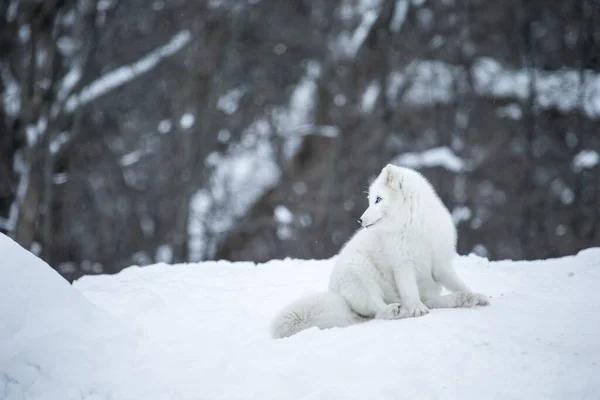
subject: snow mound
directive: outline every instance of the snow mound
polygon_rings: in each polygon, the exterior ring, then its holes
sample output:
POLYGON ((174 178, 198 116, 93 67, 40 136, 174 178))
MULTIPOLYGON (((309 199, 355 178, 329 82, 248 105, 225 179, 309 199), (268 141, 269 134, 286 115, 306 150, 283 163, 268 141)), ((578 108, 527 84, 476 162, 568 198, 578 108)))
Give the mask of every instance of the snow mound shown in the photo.
POLYGON ((115 275, 80 278, 71 288, 42 262, 5 240, 1 241, 0 254, 6 262, 0 268, 12 283, 0 283, 2 294, 0 340, 3 359, 6 349, 28 349, 29 363, 39 366, 50 351, 39 339, 46 337, 55 359, 46 361, 44 373, 31 374, 28 381, 22 381, 14 358, 23 351, 11 351, 13 362, 0 368, 0 398, 54 399, 245 399, 507 399, 590 399, 600 397, 600 343, 600 319, 598 315, 600 272, 600 248, 585 250, 575 256, 536 262, 491 262, 473 255, 456 259, 457 270, 473 288, 491 297, 492 305, 486 308, 434 310, 425 317, 393 321, 373 321, 349 327, 322 331, 313 328, 286 339, 274 340, 268 336, 269 321, 283 305, 304 294, 325 289, 333 260, 281 260, 259 265, 251 263, 207 262, 196 264, 130 267, 115 275), (121 324, 123 319, 136 326, 139 330, 121 331, 136 347, 114 359, 105 352, 116 340, 96 334, 92 343, 87 336, 121 324), (59 372, 61 359, 72 365, 91 365, 84 374, 75 372, 67 383, 59 372), (62 342, 51 334, 61 329, 72 335, 81 348, 62 342), (46 391, 27 392, 27 387, 35 385, 43 379, 46 391), (34 317, 47 308, 50 318, 39 324, 34 317), (19 303, 27 296, 28 307, 19 303))
POLYGON ((135 333, 135 329, 124 324, 90 302, 48 265, 4 235, 0 234, 0 323, 0 399, 81 399, 96 394, 109 392, 97 384, 103 380, 110 380, 115 387, 117 383, 117 376, 111 373, 112 364, 119 361, 123 350, 117 343, 125 343, 127 338, 135 333))

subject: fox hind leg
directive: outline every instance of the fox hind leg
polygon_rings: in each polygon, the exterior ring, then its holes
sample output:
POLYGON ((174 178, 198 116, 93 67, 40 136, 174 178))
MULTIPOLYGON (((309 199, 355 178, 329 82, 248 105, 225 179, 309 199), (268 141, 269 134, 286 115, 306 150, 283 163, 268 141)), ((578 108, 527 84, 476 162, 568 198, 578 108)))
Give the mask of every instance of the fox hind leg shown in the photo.
POLYGON ((386 319, 395 319, 402 318, 405 313, 405 309, 401 303, 395 303, 387 304, 384 300, 381 290, 376 283, 368 279, 361 279, 355 276, 355 279, 343 286, 339 288, 339 292, 346 300, 354 312, 363 317, 369 318, 386 319))
POLYGON ((477 306, 482 306, 489 305, 490 303, 488 298, 481 294, 472 292, 457 292, 449 294, 425 299, 424 302, 429 308, 453 308, 460 307, 469 308, 477 306))

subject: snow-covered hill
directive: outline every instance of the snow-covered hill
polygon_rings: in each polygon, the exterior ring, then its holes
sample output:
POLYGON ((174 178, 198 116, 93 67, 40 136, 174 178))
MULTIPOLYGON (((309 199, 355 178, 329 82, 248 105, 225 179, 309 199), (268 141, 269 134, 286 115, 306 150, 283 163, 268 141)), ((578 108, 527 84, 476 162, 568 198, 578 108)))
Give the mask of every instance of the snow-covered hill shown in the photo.
POLYGON ((0 399, 96 400, 237 399, 596 399, 600 398, 600 248, 586 250, 573 257, 535 262, 492 262, 473 256, 457 258, 457 269, 473 288, 492 297, 492 305, 487 308, 435 310, 423 318, 392 321, 374 321, 346 328, 323 331, 310 329, 288 339, 274 340, 268 336, 268 323, 275 312, 285 303, 306 292, 324 289, 333 260, 315 261, 285 260, 263 264, 216 262, 172 266, 162 264, 142 268, 131 267, 114 276, 84 277, 71 286, 47 265, 1 234, 0 239, 0 399))

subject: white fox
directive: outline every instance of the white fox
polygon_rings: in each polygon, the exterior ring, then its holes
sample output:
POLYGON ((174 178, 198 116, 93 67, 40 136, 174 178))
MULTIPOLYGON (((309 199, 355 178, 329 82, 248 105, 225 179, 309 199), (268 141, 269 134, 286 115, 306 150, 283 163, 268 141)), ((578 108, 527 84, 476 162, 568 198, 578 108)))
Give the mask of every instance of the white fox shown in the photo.
POLYGON ((274 319, 271 329, 274 338, 288 337, 310 327, 327 328, 342 327, 374 318, 391 319, 424 316, 432 308, 471 307, 478 305, 489 305, 489 300, 485 296, 473 292, 458 276, 453 268, 453 260, 456 254, 456 230, 450 214, 427 179, 414 170, 388 164, 369 188, 369 206, 358 221, 362 226, 340 251, 330 277, 328 292, 304 297, 286 306, 274 319), (442 296, 442 285, 452 293, 442 296))

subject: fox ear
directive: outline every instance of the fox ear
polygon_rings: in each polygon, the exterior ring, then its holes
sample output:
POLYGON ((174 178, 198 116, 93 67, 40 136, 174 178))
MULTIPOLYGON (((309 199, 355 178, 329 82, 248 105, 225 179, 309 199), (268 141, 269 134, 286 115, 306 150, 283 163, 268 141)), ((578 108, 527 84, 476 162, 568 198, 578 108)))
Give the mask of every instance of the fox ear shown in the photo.
POLYGON ((390 188, 395 189, 398 187, 398 180, 395 172, 392 165, 388 164, 383 170, 385 178, 386 185, 390 188))

